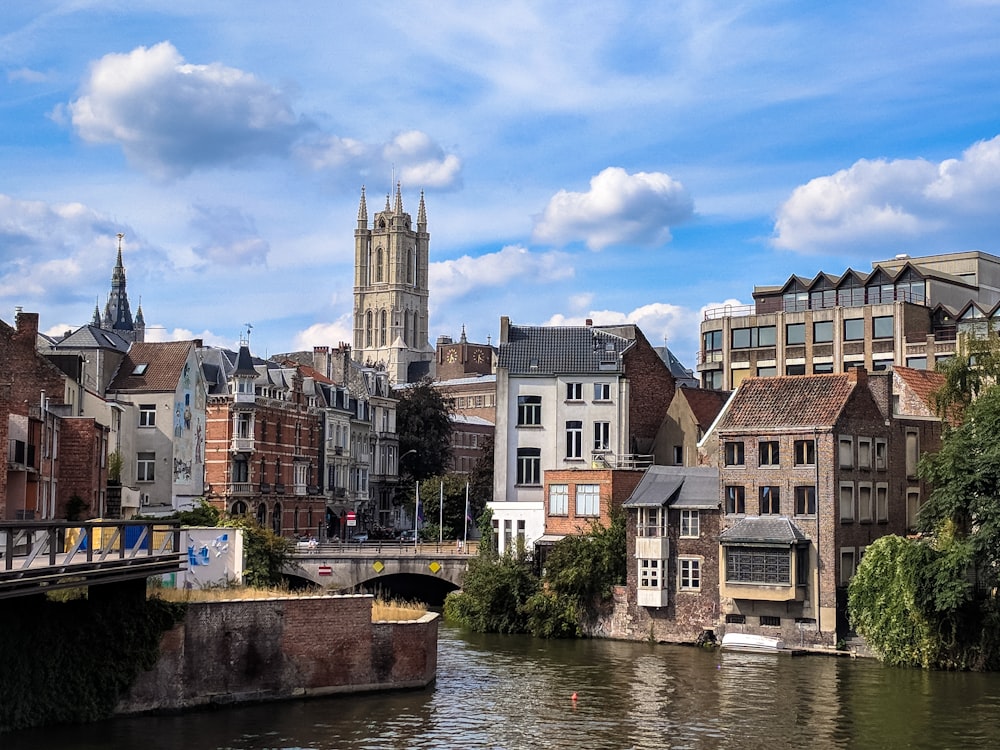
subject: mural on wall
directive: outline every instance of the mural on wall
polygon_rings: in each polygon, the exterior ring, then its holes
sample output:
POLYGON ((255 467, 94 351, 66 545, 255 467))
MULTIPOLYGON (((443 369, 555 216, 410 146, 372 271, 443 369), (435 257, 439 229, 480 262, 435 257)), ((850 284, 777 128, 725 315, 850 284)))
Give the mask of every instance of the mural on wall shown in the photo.
POLYGON ((188 589, 214 587, 225 585, 238 585, 242 584, 243 566, 243 533, 241 529, 225 528, 187 528, 185 532, 187 540, 187 569, 177 574, 176 587, 188 589))
MULTIPOLYGON (((173 467, 174 482, 178 484, 200 484, 203 477, 203 449, 204 431, 203 426, 205 403, 204 386, 197 366, 193 366, 190 359, 185 365, 173 407, 174 456, 173 467)), ((192 492, 201 492, 200 487, 193 487, 192 492)))

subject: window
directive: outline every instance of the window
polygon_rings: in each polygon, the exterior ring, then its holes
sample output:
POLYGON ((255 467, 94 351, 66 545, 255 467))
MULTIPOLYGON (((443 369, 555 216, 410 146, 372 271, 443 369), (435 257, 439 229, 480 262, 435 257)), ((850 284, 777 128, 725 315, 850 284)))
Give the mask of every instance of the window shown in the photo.
POLYGON ((578 401, 583 399, 582 392, 583 384, 578 382, 566 383, 566 400, 571 401, 578 401))
POLYGON ((833 366, 832 362, 813 362, 813 374, 829 374, 833 373, 833 366))
POLYGON ((517 422, 518 426, 536 426, 541 424, 541 396, 518 396, 518 407, 517 422))
POLYGON ((926 355, 921 357, 907 357, 906 362, 907 367, 914 369, 927 370, 927 359, 926 355))
POLYGON ((794 443, 794 462, 796 466, 811 466, 815 465, 815 440, 796 440, 794 443))
POLYGON ((833 341, 833 321, 815 321, 813 324, 813 339, 814 343, 828 343, 833 341))
MULTIPOLYGON (((715 330, 713 331, 708 331, 703 334, 703 349, 706 355, 711 352, 721 352, 723 348, 722 339, 723 330, 715 330)), ((706 356, 706 361, 712 361, 711 356, 706 356)))
POLYGON ((861 484, 858 488, 858 520, 862 522, 871 522, 874 516, 873 497, 872 485, 861 484))
POLYGON ((139 452, 137 455, 137 473, 136 477, 138 482, 153 482, 155 479, 155 452, 139 452))
POLYGON ((569 515, 569 485, 565 484, 549 484, 549 516, 564 516, 569 515))
POLYGON ((758 444, 759 454, 759 466, 779 466, 779 445, 778 441, 763 441, 758 444))
POLYGON ((610 383, 594 383, 594 401, 610 401, 610 383))
POLYGON ((905 451, 906 473, 907 477, 915 477, 917 472, 917 466, 919 459, 919 436, 917 432, 908 430, 905 435, 905 451))
POLYGON ((282 532, 283 510, 281 503, 276 502, 272 514, 272 529, 275 534, 280 536, 282 532))
POLYGON ((661 561, 654 559, 639 559, 639 587, 657 589, 661 588, 661 561))
POLYGON ((849 437, 840 437, 838 441, 838 451, 840 468, 850 468, 854 466, 853 451, 853 438, 849 437))
POLYGON ((781 623, 781 619, 779 616, 765 615, 761 615, 759 619, 761 626, 768 627, 780 627, 781 623))
POLYGON ((785 374, 790 376, 805 375, 806 373, 805 364, 787 364, 785 374))
POLYGON ((725 487, 726 509, 726 514, 745 514, 745 487, 741 485, 728 485, 725 487))
POLYGON ((785 326, 786 340, 786 345, 790 345, 805 344, 805 323, 792 323, 785 326))
POLYGON ((877 484, 875 488, 875 505, 876 521, 881 522, 888 522, 888 488, 886 484, 877 484))
POLYGON ((727 614, 724 621, 728 624, 745 624, 746 620, 745 615, 739 614, 727 614))
POLYGON ((918 490, 907 490, 906 497, 906 522, 908 531, 916 531, 918 524, 918 518, 920 506, 920 496, 918 490))
POLYGON ((780 488, 777 486, 761 486, 759 489, 759 506, 761 515, 780 515, 780 488))
POLYGON ((875 438, 874 443, 874 458, 875 468, 878 470, 885 470, 887 467, 887 441, 883 438, 875 438))
POLYGON ((855 570, 855 550, 852 548, 842 548, 840 552, 840 572, 839 581, 841 586, 847 586, 854 574, 855 570))
POLYGON ((721 390, 723 387, 723 374, 721 370, 709 370, 702 373, 702 387, 707 390, 721 390))
POLYGON ((237 483, 245 483, 249 482, 249 466, 248 461, 244 458, 238 458, 234 460, 232 467, 232 482, 237 483))
POLYGON ((873 338, 877 339, 892 338, 894 325, 893 316, 877 316, 872 319, 873 329, 873 338))
POLYGON ((582 421, 578 420, 570 420, 566 422, 566 458, 571 459, 578 459, 582 457, 582 421))
POLYGON ((775 377, 777 374, 777 370, 775 366, 759 366, 757 369, 757 377, 775 377))
POLYGON ((139 407, 139 427, 151 427, 155 426, 156 406, 152 404, 141 404, 139 407))
POLYGON ((680 536, 684 538, 696 538, 700 536, 700 518, 698 510, 680 510, 680 536))
POLYGON ((725 466, 741 466, 745 464, 744 455, 744 442, 726 442, 724 447, 725 455, 725 466))
POLYGON ((870 469, 872 466, 872 442, 871 438, 858 438, 858 468, 865 469, 870 469))
POLYGON ((610 450, 610 421, 594 422, 594 438, 593 451, 606 451, 610 450))
POLYGON ((639 507, 638 512, 637 536, 646 538, 653 537, 663 537, 667 536, 666 527, 666 509, 659 507, 639 507))
POLYGON ((844 333, 843 337, 845 341, 855 341, 864 339, 864 318, 851 318, 843 320, 843 325, 844 333))
POLYGON ((791 584, 791 577, 790 551, 786 549, 775 548, 731 546, 726 548, 726 582, 765 584, 791 584))
POLYGON ((536 448, 519 448, 517 451, 517 476, 516 480, 518 485, 537 485, 541 483, 540 460, 540 449, 536 448))
POLYGON ((673 465, 682 466, 684 462, 683 459, 683 446, 679 445, 673 445, 673 465))
POLYGON ((576 502, 575 515, 580 516, 598 516, 600 513, 600 504, 599 485, 593 484, 581 484, 576 486, 576 502))
POLYGON ((775 326, 759 326, 761 327, 740 328, 731 330, 732 348, 736 349, 756 347, 775 346, 775 326))
POLYGON ((841 521, 853 521, 854 517, 854 485, 851 483, 843 483, 840 487, 840 494, 839 513, 841 521))
POLYGON ((696 558, 678 558, 679 578, 679 589, 683 591, 696 591, 700 589, 700 559, 696 558))
POLYGON ((795 506, 794 511, 796 515, 815 515, 816 511, 816 491, 815 486, 809 485, 807 486, 797 486, 794 488, 795 498, 795 506))

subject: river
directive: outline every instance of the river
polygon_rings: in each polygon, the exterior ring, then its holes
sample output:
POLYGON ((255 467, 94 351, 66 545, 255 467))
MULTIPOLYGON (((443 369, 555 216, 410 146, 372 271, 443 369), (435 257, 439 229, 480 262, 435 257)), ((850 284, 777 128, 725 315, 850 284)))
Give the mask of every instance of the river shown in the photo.
POLYGON ((440 638, 437 684, 425 690, 275 703, 178 715, 118 719, 89 725, 27 731, 0 736, 2 750, 203 750, 436 748, 568 748, 762 748, 994 748, 1000 744, 1000 674, 929 673, 888 668, 870 660, 817 656, 797 657, 719 653, 690 647, 604 641, 544 641, 527 637, 475 635, 443 625, 440 638))

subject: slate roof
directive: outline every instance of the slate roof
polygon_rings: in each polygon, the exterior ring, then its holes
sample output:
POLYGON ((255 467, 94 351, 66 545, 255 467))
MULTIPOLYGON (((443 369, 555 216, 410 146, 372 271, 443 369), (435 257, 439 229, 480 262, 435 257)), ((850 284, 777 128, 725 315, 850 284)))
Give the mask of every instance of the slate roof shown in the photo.
POLYGON ((676 393, 685 398, 695 418, 697 425, 703 430, 707 430, 712 424, 731 395, 732 391, 719 391, 681 386, 676 393))
POLYGON ((115 332, 89 324, 80 327, 54 343, 54 348, 76 348, 85 349, 94 348, 111 349, 125 353, 129 348, 130 342, 115 332))
MULTIPOLYGON (((596 326, 525 326, 511 325, 508 332, 508 341, 500 344, 498 355, 498 366, 507 369, 510 375, 532 375, 549 376, 568 373, 577 374, 595 374, 621 371, 620 356, 631 347, 635 339, 607 332, 596 326)), ((615 330, 623 330, 624 326, 617 326, 615 330)))
POLYGON ((794 522, 783 516, 749 516, 741 519, 732 527, 723 531, 719 537, 721 544, 733 544, 790 545, 809 540, 808 536, 801 531, 794 522))
POLYGON ((454 414, 450 416, 450 421, 457 424, 463 424, 481 426, 495 427, 495 423, 481 417, 469 415, 454 414))
POLYGON ((623 507, 658 507, 668 504, 673 508, 702 509, 717 509, 719 505, 719 475, 717 469, 708 467, 652 466, 645 473, 636 488, 627 500, 623 503, 623 507))
POLYGON ((719 430, 751 428, 760 431, 778 428, 824 426, 835 425, 857 383, 856 377, 849 374, 826 374, 806 376, 784 376, 760 378, 749 378, 741 384, 719 426, 719 430))
POLYGON ((177 387, 193 343, 189 341, 179 342, 157 342, 133 343, 118 369, 109 388, 110 391, 131 392, 173 392, 177 387), (140 375, 136 368, 141 365, 147 365, 140 375))

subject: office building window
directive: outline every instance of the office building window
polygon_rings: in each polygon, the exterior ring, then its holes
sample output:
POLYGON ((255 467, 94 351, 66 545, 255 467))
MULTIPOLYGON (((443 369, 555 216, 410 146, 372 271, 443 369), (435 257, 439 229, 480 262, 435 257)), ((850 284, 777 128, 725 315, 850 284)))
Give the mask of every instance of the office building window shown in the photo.
POLYGON ((815 321, 813 324, 813 339, 814 343, 828 343, 833 341, 833 321, 815 321))
POLYGON ((873 338, 878 339, 888 339, 893 337, 894 330, 894 325, 893 316, 877 316, 872 319, 873 331, 873 338))
POLYGON ((805 323, 792 323, 790 324, 786 324, 786 345, 800 345, 805 343, 805 323))
POLYGON ((864 318, 851 318, 843 320, 843 327, 844 333, 843 337, 845 341, 855 341, 864 339, 864 318))

